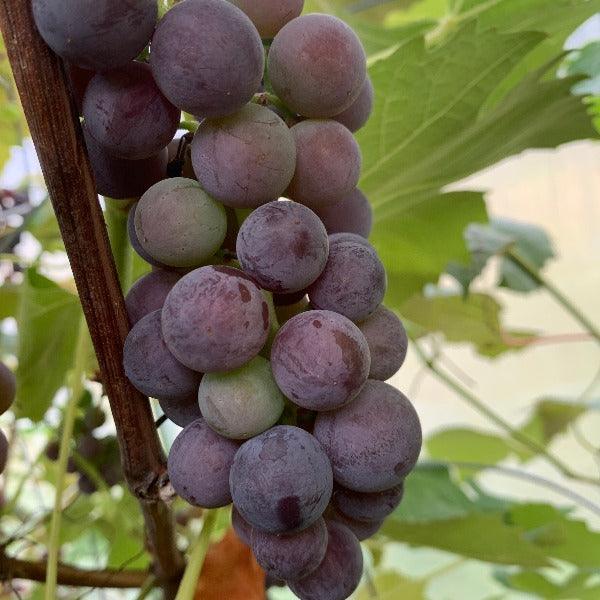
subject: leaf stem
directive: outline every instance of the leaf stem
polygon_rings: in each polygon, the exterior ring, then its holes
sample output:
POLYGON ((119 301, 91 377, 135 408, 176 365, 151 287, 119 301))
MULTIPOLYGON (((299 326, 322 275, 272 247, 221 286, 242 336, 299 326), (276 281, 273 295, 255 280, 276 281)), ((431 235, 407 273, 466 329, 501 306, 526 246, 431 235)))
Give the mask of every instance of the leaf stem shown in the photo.
POLYGON ((504 255, 509 260, 522 270, 538 284, 542 287, 568 312, 585 328, 596 341, 600 343, 600 331, 561 291, 553 284, 544 278, 533 265, 530 264, 528 260, 521 256, 513 249, 508 249, 504 255))
POLYGON ((216 523, 218 511, 217 510, 207 511, 205 520, 201 531, 193 547, 189 556, 187 565, 178 591, 175 600, 193 600, 197 587, 199 578, 208 549, 212 532, 216 523))
POLYGON ((88 351, 88 333, 83 316, 79 324, 74 367, 71 375, 70 394, 64 413, 56 479, 54 508, 52 514, 50 528, 46 574, 45 600, 54 600, 57 596, 56 592, 58 569, 58 559, 60 548, 60 531, 62 516, 62 501, 67 465, 73 433, 77 405, 83 390, 83 379, 88 351))
POLYGON ((131 269, 131 254, 129 250, 127 227, 127 223, 128 213, 125 209, 127 203, 121 200, 114 200, 110 198, 105 198, 106 209, 105 216, 110 243, 120 283, 123 291, 127 291, 127 283, 128 275, 131 269))
POLYGON ((529 449, 542 456, 560 472, 564 477, 600 487, 600 480, 575 473, 545 447, 516 429, 490 408, 469 390, 465 388, 453 378, 439 368, 435 362, 429 359, 417 341, 411 337, 414 347, 419 358, 428 369, 468 404, 477 411, 506 432, 516 441, 529 449))

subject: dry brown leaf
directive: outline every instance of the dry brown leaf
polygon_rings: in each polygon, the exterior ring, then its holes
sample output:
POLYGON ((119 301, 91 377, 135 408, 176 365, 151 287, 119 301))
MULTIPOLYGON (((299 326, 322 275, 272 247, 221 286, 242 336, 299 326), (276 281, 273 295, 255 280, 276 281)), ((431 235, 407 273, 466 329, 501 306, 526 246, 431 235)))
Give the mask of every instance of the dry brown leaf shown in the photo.
POLYGON ((265 574, 257 563, 250 549, 240 541, 233 530, 229 530, 223 539, 218 543, 211 546, 207 554, 199 580, 194 600, 265 600, 265 574))

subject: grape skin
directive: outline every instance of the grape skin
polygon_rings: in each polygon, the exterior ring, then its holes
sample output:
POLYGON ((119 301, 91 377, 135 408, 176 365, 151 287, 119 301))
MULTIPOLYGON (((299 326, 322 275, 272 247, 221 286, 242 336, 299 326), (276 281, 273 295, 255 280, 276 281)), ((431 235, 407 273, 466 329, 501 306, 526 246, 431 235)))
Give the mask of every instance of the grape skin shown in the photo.
POLYGON ((367 379, 370 365, 370 356, 367 343, 357 326, 343 316, 333 312, 312 310, 291 318, 279 331, 272 346, 271 359, 273 374, 278 385, 285 395, 302 408, 320 411, 338 408, 350 402, 358 393, 367 379))
POLYGON ((330 499, 333 485, 331 466, 322 448, 314 437, 297 427, 279 425, 244 443, 236 454, 230 476, 230 485, 233 501, 243 518, 254 527, 272 533, 282 533, 305 529, 321 517, 330 499))
POLYGON ((329 244, 326 230, 322 223, 314 212, 308 208, 295 202, 285 201, 274 201, 253 211, 240 227, 236 246, 238 259, 244 270, 265 289, 279 293, 289 294, 303 290, 317 279, 324 269, 327 261, 329 244))
POLYGON ((180 111, 165 98, 155 83, 148 65, 136 61, 124 67, 95 75, 87 86, 83 101, 83 115, 87 132, 111 155, 129 160, 141 160, 154 155, 166 147, 172 140, 177 130, 180 119, 180 111))
POLYGON ((167 468, 171 483, 176 492, 190 504, 207 508, 215 508, 225 506, 231 503, 231 497, 229 489, 229 474, 238 446, 235 442, 222 437, 212 431, 203 419, 198 419, 184 428, 176 438, 169 452, 167 468))
POLYGON ((208 266, 197 269, 186 275, 173 287, 164 304, 162 315, 163 334, 167 345, 176 358, 188 367, 201 372, 227 371, 241 366, 257 355, 267 340, 270 327, 269 307, 257 285, 241 271, 230 267, 208 266))
POLYGON ((332 498, 332 503, 339 512, 348 517, 355 520, 368 522, 381 521, 391 514, 397 507, 400 503, 404 492, 404 484, 402 483, 397 486, 380 492, 370 493, 358 492, 344 488, 341 486, 335 486, 332 498))
POLYGON ((112 156, 93 139, 84 127, 84 136, 89 158, 95 181, 98 194, 115 199, 127 199, 141 196, 151 186, 165 178, 167 174, 167 158, 168 154, 166 148, 151 157, 140 160, 126 160, 112 156))
POLYGON ((368 238, 372 228, 372 209, 370 203, 362 192, 357 188, 346 197, 340 201, 332 204, 316 208, 316 212, 329 234, 342 233, 353 233, 368 238))
POLYGON ((171 267, 197 267, 214 255, 223 242, 227 231, 227 221, 224 207, 208 196, 195 180, 177 177, 159 182, 146 191, 137 204, 134 216, 135 229, 138 240, 145 251, 157 261, 171 267))
POLYGON ((192 164, 198 180, 207 193, 227 206, 238 208, 255 208, 281 196, 291 181, 296 164, 296 149, 293 136, 283 120, 266 107, 248 103, 239 112, 219 119, 206 119, 200 125, 194 137, 191 150, 192 164))
POLYGON ((324 558, 327 546, 328 534, 324 519, 320 517, 313 525, 299 532, 290 534, 274 534, 254 529, 251 535, 252 550, 260 566, 265 570, 267 574, 279 580, 296 580, 307 576, 318 567, 324 558))
POLYGON ((329 235, 329 239, 330 247, 338 243, 345 242, 349 242, 362 245, 373 250, 375 249, 373 247, 367 239, 360 235, 355 233, 342 232, 340 233, 334 233, 329 235))
POLYGON ((363 85, 360 93, 356 100, 346 109, 341 113, 332 117, 354 133, 363 127, 367 122, 371 114, 373 108, 374 94, 374 88, 368 75, 363 85))
POLYGON ((338 114, 350 106, 359 95, 366 76, 366 57, 360 41, 352 29, 337 17, 321 14, 309 14, 294 19, 284 26, 274 39, 268 54, 268 73, 273 88, 281 100, 296 113, 313 118, 327 118, 338 114))
POLYGON ((130 289, 125 298, 125 302, 129 318, 131 325, 135 325, 141 318, 154 311, 161 309, 168 294, 177 281, 180 279, 181 275, 175 272, 162 269, 157 269, 143 276, 136 281, 130 289))
POLYGON ((374 312, 383 300, 387 285, 386 272, 374 249, 367 242, 363 243, 350 241, 331 244, 328 261, 322 274, 308 290, 310 301, 314 308, 338 312, 353 321, 362 321, 374 312))
POLYGON ((284 410, 284 397, 274 381, 270 363, 264 358, 257 356, 248 363, 237 369, 226 373, 209 373, 204 376, 198 392, 198 400, 201 412, 211 428, 224 437, 241 440, 253 437, 263 432, 276 423, 284 410))
POLYGON ((127 224, 128 236, 132 247, 138 255, 146 262, 152 266, 157 268, 161 268, 165 270, 169 269, 169 268, 153 258, 144 250, 140 243, 135 230, 135 211, 138 203, 137 202, 130 207, 128 215, 127 224))
POLYGON ((380 530, 384 523, 384 519, 373 521, 361 521, 351 518, 331 506, 327 513, 327 518, 342 524, 346 526, 356 537, 360 541, 364 541, 372 537, 380 530))
POLYGON ((180 109, 199 117, 220 117, 236 112, 249 101, 260 86, 264 69, 264 51, 260 37, 250 19, 237 7, 222 0, 183 0, 171 8, 158 24, 151 43, 150 63, 155 80, 167 98, 180 109))
POLYGON ((250 547, 252 538, 253 527, 243 518, 235 506, 232 506, 231 519, 232 526, 237 536, 246 546, 250 547))
POLYGON ((296 170, 285 195, 318 211, 321 207, 341 201, 352 193, 359 181, 361 165, 361 153, 358 144, 348 129, 336 121, 306 120, 294 125, 290 130, 296 143, 296 170))
POLYGON ((5 413, 10 408, 14 401, 16 393, 16 379, 14 374, 4 363, 0 361, 0 414, 5 413))
POLYGON ((161 330, 161 310, 156 310, 138 321, 127 336, 124 347, 123 360, 126 375, 133 385, 144 394, 159 399, 184 402, 191 397, 196 397, 202 374, 193 371, 182 364, 171 354, 163 340, 161 330))
POLYGON ((304 0, 230 0, 251 19, 263 39, 272 39, 286 23, 300 15, 304 6, 304 0))
POLYGON ((9 448, 8 441, 4 433, 0 430, 0 473, 3 473, 6 467, 7 462, 8 458, 8 452, 9 448))
POLYGON ((317 569, 306 577, 294 582, 288 582, 291 591, 302 600, 346 600, 358 586, 362 576, 363 566, 363 558, 359 541, 347 527, 340 523, 333 521, 327 521, 328 541, 325 557, 317 569))
POLYGON ((421 449, 422 435, 419 419, 414 407, 402 393, 386 383, 369 379, 352 403, 335 411, 319 414, 315 422, 314 435, 322 445, 331 461, 336 482, 349 489, 362 492, 380 492, 401 484, 404 478, 414 467, 421 449))
POLYGON ((185 427, 202 416, 198 403, 196 394, 193 394, 176 400, 164 399, 158 399, 160 407, 167 418, 180 427, 185 427))
POLYGON ((400 319, 391 311, 382 305, 365 320, 357 325, 365 336, 371 352, 371 367, 369 378, 385 381, 391 378, 402 366, 406 358, 408 346, 408 339, 406 331, 400 319))
POLYGON ((152 36, 158 15, 157 4, 155 0, 79 0, 64 1, 50 0, 33 0, 32 5, 34 19, 38 30, 45 41, 59 56, 83 68, 101 71, 122 66, 134 59, 144 48, 152 36))

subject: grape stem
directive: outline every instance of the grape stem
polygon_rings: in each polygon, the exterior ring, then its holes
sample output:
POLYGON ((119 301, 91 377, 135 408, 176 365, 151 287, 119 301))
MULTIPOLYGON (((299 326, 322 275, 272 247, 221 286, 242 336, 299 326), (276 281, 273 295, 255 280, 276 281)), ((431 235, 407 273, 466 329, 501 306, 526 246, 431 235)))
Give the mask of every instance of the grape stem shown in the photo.
POLYGON ((410 337, 418 357, 431 373, 443 382, 468 404, 477 411, 506 432, 513 439, 530 450, 543 457, 559 471, 566 478, 579 481, 596 486, 600 486, 600 480, 595 478, 576 473, 555 456, 545 447, 516 429, 491 409, 480 399, 445 372, 439 368, 435 361, 429 358, 415 338, 410 337))

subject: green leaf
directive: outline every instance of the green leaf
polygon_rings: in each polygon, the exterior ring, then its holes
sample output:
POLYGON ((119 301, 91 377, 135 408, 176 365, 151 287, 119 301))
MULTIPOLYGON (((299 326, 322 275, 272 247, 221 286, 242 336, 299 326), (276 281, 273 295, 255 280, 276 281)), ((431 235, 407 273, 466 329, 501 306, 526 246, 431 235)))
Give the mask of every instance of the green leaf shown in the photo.
POLYGON ((573 89, 575 94, 600 96, 600 40, 587 45, 572 57, 567 64, 566 72, 570 75, 584 75, 590 78, 582 81, 575 85, 573 89))
POLYGON ((456 428, 452 429, 446 429, 432 435, 426 440, 426 447, 430 457, 451 462, 477 462, 489 464, 496 464, 505 458, 512 452, 512 448, 506 439, 500 436, 464 428, 456 428))
POLYGON ((416 546, 426 546, 451 552, 486 562, 534 567, 541 567, 549 564, 543 552, 527 539, 525 528, 505 523, 502 514, 478 514, 474 513, 467 516, 424 523, 409 523, 389 518, 382 531, 396 541, 400 541, 416 546))
POLYGON ((21 286, 19 285, 5 283, 0 286, 0 320, 10 317, 16 317, 18 313, 21 290, 21 286))
POLYGON ((412 579, 403 576, 395 571, 385 570, 376 574, 369 582, 362 585, 356 593, 356 600, 371 600, 376 597, 379 600, 425 600, 425 589, 428 580, 412 579))
POLYGON ((19 326, 19 336, 16 413, 20 417, 27 417, 35 421, 41 420, 51 403, 55 393, 64 383, 66 374, 71 366, 76 344, 77 332, 80 321, 81 309, 78 298, 39 274, 33 268, 25 272, 18 322, 19 326))
POLYGON ((600 586, 595 575, 579 572, 570 577, 564 582, 559 584, 551 581, 542 574, 532 571, 521 571, 515 574, 509 574, 499 579, 503 584, 512 589, 537 595, 545 599, 578 600, 597 600, 600 596, 600 586))

